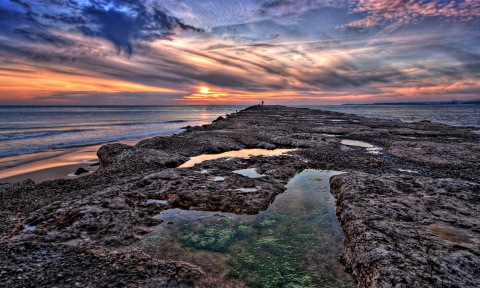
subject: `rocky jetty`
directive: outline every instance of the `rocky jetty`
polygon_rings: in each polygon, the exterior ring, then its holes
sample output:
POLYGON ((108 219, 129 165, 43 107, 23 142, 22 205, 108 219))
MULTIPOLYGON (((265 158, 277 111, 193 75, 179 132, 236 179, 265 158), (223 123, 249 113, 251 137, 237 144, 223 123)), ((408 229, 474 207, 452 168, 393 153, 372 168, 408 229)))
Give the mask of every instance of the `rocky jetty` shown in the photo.
POLYGON ((480 209, 480 135, 473 133, 474 127, 455 127, 426 122, 409 123, 368 118, 332 112, 276 106, 255 106, 218 119, 209 125, 188 128, 180 134, 143 140, 134 146, 119 144, 105 145, 97 152, 101 168, 97 171, 75 180, 56 180, 36 184, 31 181, 0 185, 0 286, 15 287, 85 286, 102 285, 161 287, 202 287, 202 278, 207 277, 201 267, 183 262, 169 261, 137 251, 134 245, 160 223, 154 215, 171 208, 253 214, 266 209, 294 175, 307 168, 349 172, 332 178, 331 185, 337 201, 337 214, 345 234, 343 262, 360 287, 479 287, 480 209), (271 157, 231 158, 206 161, 189 168, 178 167, 194 156, 248 148, 296 148, 290 153, 271 157), (264 177, 249 178, 231 172, 235 170, 254 168, 264 177), (374 146, 374 150, 355 145, 356 141, 362 141, 374 146), (254 188, 255 192, 242 193, 238 188, 254 188))
POLYGON ((346 236, 344 244, 345 248, 342 258, 348 270, 352 272, 361 287, 478 287, 480 241, 480 194, 480 184, 463 180, 447 178, 434 178, 391 175, 378 176, 359 172, 342 175, 331 178, 331 185, 337 199, 337 214, 342 223, 346 236))

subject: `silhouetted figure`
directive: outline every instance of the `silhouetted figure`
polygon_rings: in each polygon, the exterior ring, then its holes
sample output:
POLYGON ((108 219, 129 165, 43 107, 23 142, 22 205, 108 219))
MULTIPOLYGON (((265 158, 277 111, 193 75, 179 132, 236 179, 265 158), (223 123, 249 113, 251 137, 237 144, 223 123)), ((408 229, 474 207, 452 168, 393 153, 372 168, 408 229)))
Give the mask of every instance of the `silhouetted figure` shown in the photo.
POLYGON ((262 101, 261 103, 262 107, 264 105, 264 101, 262 101))

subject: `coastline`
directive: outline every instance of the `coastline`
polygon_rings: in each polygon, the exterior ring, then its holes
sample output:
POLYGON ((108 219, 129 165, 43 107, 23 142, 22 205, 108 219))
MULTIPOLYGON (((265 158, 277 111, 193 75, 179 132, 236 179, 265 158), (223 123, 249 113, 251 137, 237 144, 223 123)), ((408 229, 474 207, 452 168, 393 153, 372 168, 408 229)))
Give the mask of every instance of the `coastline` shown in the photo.
MULTIPOLYGON (((73 179, 89 175, 85 173, 78 175, 72 175, 78 168, 82 168, 92 173, 98 170, 98 158, 96 153, 102 145, 112 144, 112 142, 107 143, 53 150, 39 153, 7 157, 0 160, 0 183, 12 183, 19 182, 30 179, 37 183, 59 179, 73 179)), ((113 142, 114 143, 120 143, 133 146, 140 141, 148 138, 136 138, 113 142)), ((169 136, 170 134, 164 135, 169 136)))
POLYGON ((302 171, 312 169, 345 172, 329 180, 336 202, 336 213, 345 234, 342 262, 359 287, 432 287, 439 285, 474 287, 480 285, 475 266, 478 261, 480 216, 478 195, 479 187, 480 135, 473 134, 469 127, 455 127, 427 122, 404 123, 397 121, 373 119, 333 112, 277 106, 255 106, 216 120, 206 127, 193 127, 180 134, 143 140, 133 146, 122 144, 105 145, 98 151, 100 166, 97 172, 69 181, 59 180, 36 184, 29 182, 0 185, 0 243, 0 270, 4 284, 23 286, 34 282, 42 286, 46 283, 66 284, 69 277, 87 286, 91 284, 91 276, 87 271, 99 271, 97 283, 122 283, 137 286, 156 284, 160 287, 186 284, 201 287, 220 285, 223 276, 193 258, 171 260, 163 258, 166 254, 141 249, 155 234, 155 229, 161 222, 156 217, 161 212, 176 209, 183 211, 212 211, 216 213, 257 214, 267 209, 279 194, 284 193, 289 180, 302 171), (194 156, 252 148, 271 149, 285 148, 296 149, 284 156, 216 159, 185 168, 177 168, 194 156), (30 263, 32 254, 41 249, 51 251, 57 256, 49 259, 48 282, 42 282, 44 274, 30 263), (104 262, 114 263, 135 272, 128 280, 105 267, 104 262), (68 277, 58 277, 58 270, 71 259, 79 259, 81 266, 68 271, 68 277), (264 176, 253 180, 231 172, 253 168, 264 176), (238 187, 259 189, 254 193, 238 193, 238 187), (26 266, 23 272, 13 271, 14 262, 26 266), (462 273, 457 272, 454 267, 462 267, 462 273))

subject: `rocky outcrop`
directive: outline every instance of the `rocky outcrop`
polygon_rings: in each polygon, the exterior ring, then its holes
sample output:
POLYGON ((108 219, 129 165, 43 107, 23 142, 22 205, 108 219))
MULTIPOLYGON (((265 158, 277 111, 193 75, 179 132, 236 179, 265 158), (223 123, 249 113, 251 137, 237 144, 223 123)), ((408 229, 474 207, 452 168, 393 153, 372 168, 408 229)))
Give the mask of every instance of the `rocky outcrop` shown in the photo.
POLYGON ((159 169, 176 167, 188 160, 188 158, 175 153, 171 153, 160 150, 129 146, 124 144, 111 144, 102 146, 97 152, 97 155, 100 161, 100 169, 121 170, 125 170, 131 173, 139 169, 140 171, 155 168, 159 169))
POLYGON ((343 260, 347 268, 354 275, 358 282, 358 287, 480 287, 478 275, 480 267, 480 184, 454 179, 435 179, 424 177, 411 177, 392 175, 378 176, 357 172, 331 177, 332 191, 336 198, 337 208, 337 216, 340 220, 345 234, 343 260))
POLYGON ((30 181, 14 184, 0 184, 0 286, 29 286, 31 282, 38 286, 90 286, 92 279, 118 286, 186 287, 197 284, 194 279, 202 276, 197 267, 155 259, 145 260, 146 256, 135 254, 135 245, 159 222, 155 216, 164 210, 172 208, 252 214, 261 212, 285 189, 284 185, 297 173, 308 168, 351 172, 335 178, 331 181, 337 198, 338 216, 342 223, 346 238, 343 258, 346 266, 356 278, 360 287, 478 287, 479 248, 478 243, 480 211, 479 194, 480 173, 479 168, 480 135, 474 134, 471 127, 454 127, 425 122, 417 123, 372 119, 332 112, 276 106, 254 106, 202 127, 192 127, 180 134, 143 140, 134 146, 119 144, 103 145, 98 152, 100 169, 78 179, 49 181, 36 184, 30 181), (299 148, 283 156, 222 159, 207 161, 190 168, 177 167, 195 155, 260 147, 266 149, 299 148), (370 154, 365 148, 342 145, 341 139, 365 141, 381 148, 382 154, 370 154), (234 170, 252 168, 265 177, 252 179, 233 173, 234 170), (59 269, 71 262, 77 263, 71 275, 65 276, 59 269), (239 188, 254 188, 255 192, 242 192, 239 188), (50 263, 38 267, 31 263, 50 263), (47 250, 50 257, 41 256, 47 250), (213 181, 221 176, 224 181, 213 181), (14 271, 12 267, 25 267, 14 271))
POLYGON ((182 284, 192 286, 193 280, 202 276, 203 272, 200 268, 184 262, 166 261, 154 259, 144 253, 127 252, 123 253, 115 253, 101 248, 89 249, 85 247, 75 247, 63 245, 37 244, 25 243, 18 245, 0 245, 0 275, 2 287, 51 287, 54 282, 57 287, 135 287, 143 286, 158 287, 178 287, 182 284))

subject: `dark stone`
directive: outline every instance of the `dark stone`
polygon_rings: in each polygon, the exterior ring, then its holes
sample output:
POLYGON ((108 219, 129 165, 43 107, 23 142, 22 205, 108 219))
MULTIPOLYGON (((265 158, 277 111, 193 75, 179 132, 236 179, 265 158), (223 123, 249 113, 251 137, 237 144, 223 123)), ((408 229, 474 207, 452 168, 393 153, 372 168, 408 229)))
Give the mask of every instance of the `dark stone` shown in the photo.
POLYGON ((217 119, 212 121, 214 123, 225 119, 225 118, 221 116, 220 115, 217 119))
POLYGON ((81 167, 77 169, 73 174, 77 176, 85 173, 89 173, 90 171, 85 169, 82 167, 81 167))

